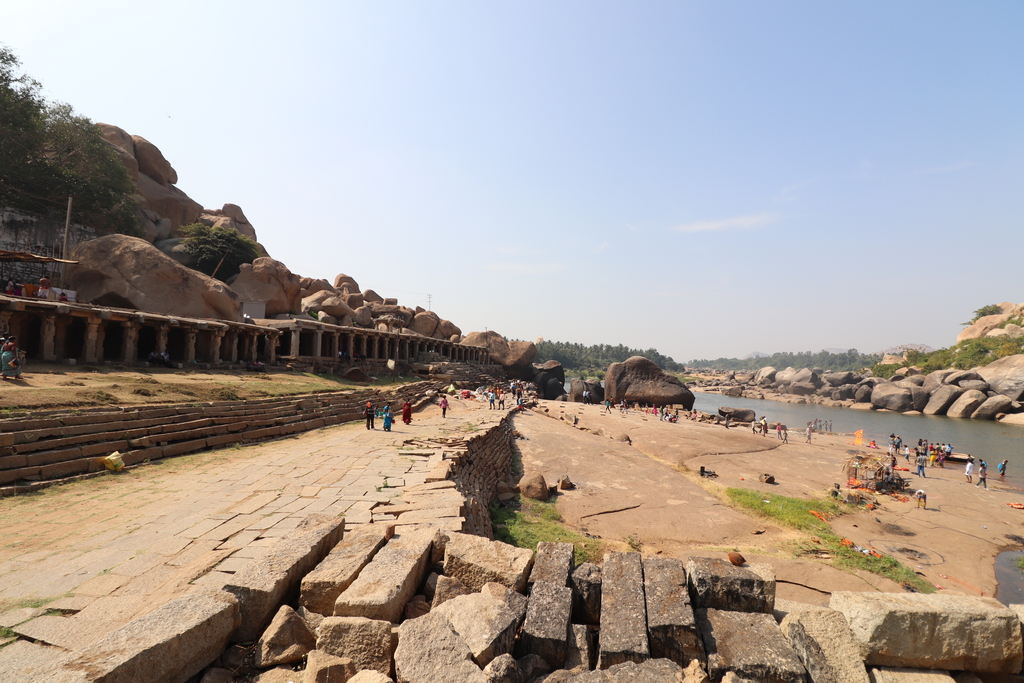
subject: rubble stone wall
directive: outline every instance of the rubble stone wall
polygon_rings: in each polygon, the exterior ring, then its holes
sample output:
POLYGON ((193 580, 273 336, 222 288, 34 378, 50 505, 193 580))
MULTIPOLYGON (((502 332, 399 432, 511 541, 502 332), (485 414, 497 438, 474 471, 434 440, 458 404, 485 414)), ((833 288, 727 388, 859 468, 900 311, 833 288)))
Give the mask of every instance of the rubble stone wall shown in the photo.
POLYGON ((468 441, 466 454, 458 459, 449 476, 466 499, 464 510, 466 521, 464 531, 468 533, 493 539, 489 506, 495 498, 498 482, 509 480, 513 459, 513 433, 511 412, 494 427, 468 441))

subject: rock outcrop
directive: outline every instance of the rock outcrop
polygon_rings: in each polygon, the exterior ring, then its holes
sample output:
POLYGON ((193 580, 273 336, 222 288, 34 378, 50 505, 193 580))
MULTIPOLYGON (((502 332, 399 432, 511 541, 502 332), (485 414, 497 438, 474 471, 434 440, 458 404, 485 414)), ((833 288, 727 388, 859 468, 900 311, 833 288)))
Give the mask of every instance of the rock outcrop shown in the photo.
POLYGON ((614 363, 609 366, 605 379, 605 396, 615 403, 624 399, 631 402, 659 405, 677 404, 691 410, 695 399, 693 395, 679 379, 662 371, 653 361, 641 356, 634 356, 621 363, 614 363))
POLYGON ((183 266, 146 241, 138 238, 115 234, 80 243, 70 256, 79 263, 69 269, 69 288, 77 290, 79 301, 98 305, 133 309, 177 316, 242 321, 240 299, 237 293, 220 281, 183 266))
POLYGON ((252 264, 242 264, 239 273, 230 279, 228 283, 242 301, 266 302, 266 316, 271 316, 301 311, 300 285, 299 277, 291 272, 285 264, 268 257, 262 257, 254 260, 252 264))
POLYGON ((463 339, 463 343, 469 345, 487 347, 492 363, 502 365, 510 375, 521 379, 532 380, 533 374, 532 363, 536 355, 537 350, 534 343, 518 341, 507 342, 502 335, 494 331, 471 332, 463 339))

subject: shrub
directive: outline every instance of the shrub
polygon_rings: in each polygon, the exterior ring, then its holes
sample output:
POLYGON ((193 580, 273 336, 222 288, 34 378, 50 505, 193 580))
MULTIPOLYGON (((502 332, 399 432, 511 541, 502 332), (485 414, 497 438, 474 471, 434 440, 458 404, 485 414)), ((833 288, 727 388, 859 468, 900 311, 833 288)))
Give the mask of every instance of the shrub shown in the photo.
POLYGON ((185 238, 183 243, 188 253, 196 258, 195 269, 224 281, 238 273, 242 264, 251 262, 262 255, 260 247, 257 243, 232 229, 220 227, 212 227, 199 223, 179 227, 178 234, 185 238))

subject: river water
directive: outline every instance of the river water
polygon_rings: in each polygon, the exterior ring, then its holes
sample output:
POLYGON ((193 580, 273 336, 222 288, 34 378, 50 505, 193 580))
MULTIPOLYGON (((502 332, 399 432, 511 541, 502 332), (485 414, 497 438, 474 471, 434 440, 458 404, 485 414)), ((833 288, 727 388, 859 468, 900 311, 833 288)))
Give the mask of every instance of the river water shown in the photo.
POLYGON ((850 433, 864 429, 864 444, 876 440, 881 449, 886 449, 890 432, 902 436, 904 443, 913 446, 922 438, 934 443, 951 443, 957 453, 969 453, 986 460, 994 474, 996 464, 1005 458, 1009 461, 1008 474, 1024 476, 1024 425, 1005 425, 998 422, 950 418, 943 416, 907 416, 899 413, 868 411, 828 407, 811 404, 792 404, 772 401, 729 397, 711 392, 694 392, 696 409, 715 414, 720 406, 727 406, 754 410, 759 418, 763 415, 771 422, 780 421, 792 431, 805 428, 807 423, 816 419, 832 421, 832 431, 838 433, 850 433))

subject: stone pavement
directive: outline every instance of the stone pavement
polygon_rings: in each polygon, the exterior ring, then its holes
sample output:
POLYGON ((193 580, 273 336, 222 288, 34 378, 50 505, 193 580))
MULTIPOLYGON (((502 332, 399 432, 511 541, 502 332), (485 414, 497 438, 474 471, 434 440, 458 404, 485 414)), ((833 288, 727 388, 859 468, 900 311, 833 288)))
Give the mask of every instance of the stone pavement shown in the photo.
MULTIPOLYGON (((428 457, 402 445, 411 440, 466 436, 506 415, 470 401, 452 400, 447 420, 434 405, 416 414, 410 426, 396 421, 392 432, 366 430, 362 422, 312 431, 276 441, 165 460, 113 476, 82 481, 0 501, 0 627, 10 627, 18 636, 67 649, 80 649, 118 627, 184 593, 197 583, 216 583, 261 554, 278 537, 288 535, 307 514, 345 515, 347 525, 371 522, 375 505, 402 495, 403 487, 423 483, 429 470, 428 457)), ((5 655, 15 651, 0 639, 0 671, 5 655)))

